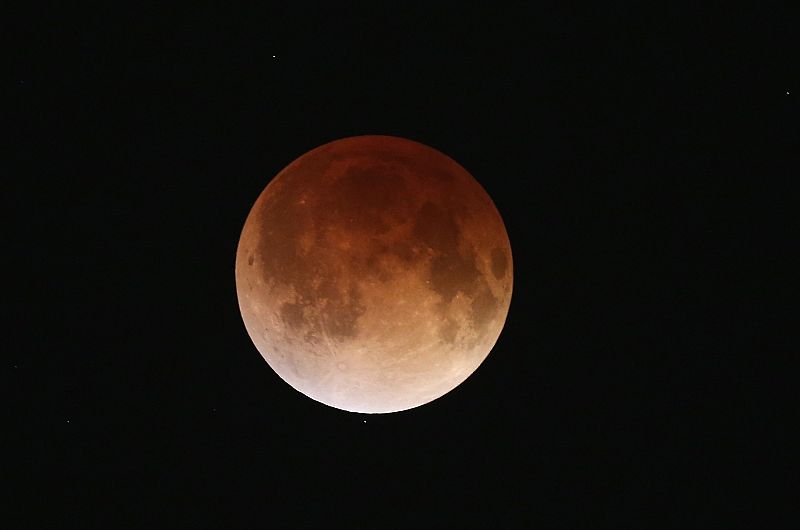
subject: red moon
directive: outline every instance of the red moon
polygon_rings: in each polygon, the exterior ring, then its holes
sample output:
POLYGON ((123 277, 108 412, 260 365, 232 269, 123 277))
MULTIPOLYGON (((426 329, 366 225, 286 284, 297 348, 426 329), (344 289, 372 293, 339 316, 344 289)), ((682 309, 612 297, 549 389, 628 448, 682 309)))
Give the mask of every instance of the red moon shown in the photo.
POLYGON ((511 299, 513 277, 511 247, 501 216, 487 193, 463 167, 435 149, 410 140, 388 136, 359 136, 333 141, 308 152, 283 169, 264 189, 248 214, 237 248, 235 275, 240 310, 249 336, 270 367, 287 383, 310 398, 336 408, 360 413, 389 413, 413 408, 437 399, 465 381, 488 356, 504 326, 511 299))

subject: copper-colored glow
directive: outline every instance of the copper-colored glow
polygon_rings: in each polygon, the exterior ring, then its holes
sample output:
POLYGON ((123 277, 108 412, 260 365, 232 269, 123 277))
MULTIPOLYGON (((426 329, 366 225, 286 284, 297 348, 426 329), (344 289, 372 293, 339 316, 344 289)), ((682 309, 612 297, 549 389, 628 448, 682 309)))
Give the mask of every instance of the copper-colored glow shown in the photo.
POLYGON ((488 355, 504 326, 512 291, 512 259, 509 241, 501 217, 486 192, 461 166, 438 151, 418 143, 390 136, 359 136, 331 142, 306 153, 281 171, 259 196, 245 222, 236 255, 236 283, 242 317, 255 346, 278 375, 298 391, 322 403, 348 411, 382 413, 412 408, 436 399, 462 383, 488 355))

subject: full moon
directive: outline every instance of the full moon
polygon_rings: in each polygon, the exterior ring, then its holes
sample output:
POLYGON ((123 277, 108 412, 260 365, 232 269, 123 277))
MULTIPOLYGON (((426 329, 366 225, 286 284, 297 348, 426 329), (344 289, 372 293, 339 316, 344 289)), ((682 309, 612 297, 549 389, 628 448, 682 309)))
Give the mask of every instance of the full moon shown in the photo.
POLYGON ((388 136, 357 136, 327 143, 297 158, 268 183, 248 214, 237 247, 235 274, 239 306, 248 335, 271 368, 289 385, 314 400, 339 409, 363 413, 389 413, 413 408, 437 399, 465 381, 489 355, 503 328, 510 304, 513 279, 511 246, 500 214, 485 190, 461 165, 435 149, 410 140, 388 136))

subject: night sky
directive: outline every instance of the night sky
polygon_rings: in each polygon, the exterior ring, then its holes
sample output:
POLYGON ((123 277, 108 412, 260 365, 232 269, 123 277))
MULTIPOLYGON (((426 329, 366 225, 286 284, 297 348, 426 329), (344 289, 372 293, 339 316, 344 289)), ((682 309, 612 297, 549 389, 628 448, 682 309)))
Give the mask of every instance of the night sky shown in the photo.
POLYGON ((796 245, 796 226, 800 81, 795 12, 766 9, 640 7, 554 2, 505 6, 388 7, 289 2, 283 6, 234 9, 224 3, 200 2, 190 8, 139 5, 126 11, 112 2, 90 9, 10 11, 5 48, 15 59, 3 69, 7 109, 3 191, 5 285, 3 365, 4 439, 11 442, 0 469, 5 486, 3 528, 735 528, 749 528, 765 514, 784 515, 799 490, 796 447, 797 395, 790 389, 792 348, 784 329, 793 273, 780 255, 796 245), (238 312, 234 275, 235 250, 247 212, 270 179, 295 158, 322 143, 364 133, 406 137, 440 150, 463 165, 491 195, 506 224, 514 257, 514 291, 506 326, 490 356, 464 385, 428 405, 391 415, 354 415, 311 401, 280 380, 251 343, 238 312))

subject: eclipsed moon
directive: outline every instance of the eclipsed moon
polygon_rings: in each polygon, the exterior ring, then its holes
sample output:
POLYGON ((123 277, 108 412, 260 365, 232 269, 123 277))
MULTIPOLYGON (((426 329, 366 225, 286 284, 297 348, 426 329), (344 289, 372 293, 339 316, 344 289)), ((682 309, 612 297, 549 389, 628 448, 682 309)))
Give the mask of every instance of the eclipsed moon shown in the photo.
POLYGON ((240 309, 247 330, 256 347, 272 369, 292 387, 315 400, 342 410, 366 413, 387 413, 413 408, 440 397, 466 380, 489 355, 505 323, 512 292, 512 254, 504 223, 489 195, 464 168, 437 150, 409 140, 387 136, 359 136, 334 141, 307 152, 280 172, 263 190, 246 219, 237 250, 235 276, 240 309))

